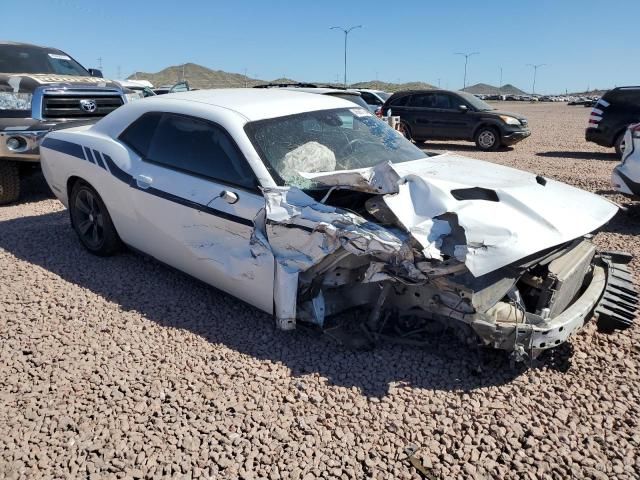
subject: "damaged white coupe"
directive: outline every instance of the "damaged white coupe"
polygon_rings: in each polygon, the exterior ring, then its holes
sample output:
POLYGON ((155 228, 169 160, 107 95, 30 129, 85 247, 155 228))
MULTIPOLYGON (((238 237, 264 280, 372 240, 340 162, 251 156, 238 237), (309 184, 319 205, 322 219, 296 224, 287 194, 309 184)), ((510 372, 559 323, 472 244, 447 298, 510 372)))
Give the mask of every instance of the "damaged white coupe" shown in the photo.
POLYGON ((618 207, 603 198, 544 177, 452 154, 428 155, 371 114, 345 100, 291 91, 239 89, 191 92, 155 97, 128 104, 93 125, 49 133, 42 145, 43 170, 50 187, 70 211, 71 222, 85 248, 98 255, 111 255, 124 243, 272 314, 281 329, 293 329, 298 321, 325 327, 341 317, 358 324, 372 338, 409 337, 436 322, 479 344, 509 351, 518 359, 532 357, 567 340, 596 313, 604 329, 627 327, 635 318, 637 298, 627 266, 630 257, 625 253, 598 252, 589 238, 616 214, 618 207))

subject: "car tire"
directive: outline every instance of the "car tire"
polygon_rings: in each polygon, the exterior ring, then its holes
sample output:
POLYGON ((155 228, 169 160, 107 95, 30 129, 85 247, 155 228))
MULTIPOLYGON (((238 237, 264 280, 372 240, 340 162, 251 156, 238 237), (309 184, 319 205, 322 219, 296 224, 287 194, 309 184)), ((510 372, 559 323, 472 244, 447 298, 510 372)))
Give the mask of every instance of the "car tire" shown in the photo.
POLYGON ((409 125, 405 122, 401 120, 399 124, 398 130, 406 139, 411 141, 412 140, 411 131, 409 125))
POLYGON ((499 148, 500 144, 501 144, 499 131, 492 127, 481 127, 476 133, 474 138, 477 148, 482 151, 494 151, 499 148))
POLYGON ((87 182, 79 181, 74 184, 69 200, 69 208, 72 226, 84 247, 91 253, 98 256, 111 256, 122 248, 122 243, 113 223, 106 206, 97 192, 87 182))
POLYGON ((616 138, 615 143, 614 141, 614 146, 616 153, 619 158, 622 158, 624 150, 625 142, 625 132, 621 132, 616 138))
POLYGON ((15 201, 19 198, 20 192, 20 176, 17 162, 0 160, 0 205, 7 204, 15 201))

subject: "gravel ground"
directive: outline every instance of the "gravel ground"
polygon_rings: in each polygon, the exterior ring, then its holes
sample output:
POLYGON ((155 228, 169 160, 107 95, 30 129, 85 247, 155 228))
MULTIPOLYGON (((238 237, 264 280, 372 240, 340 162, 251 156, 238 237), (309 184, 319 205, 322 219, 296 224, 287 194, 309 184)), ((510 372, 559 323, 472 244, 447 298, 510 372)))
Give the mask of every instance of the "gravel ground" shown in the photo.
MULTIPOLYGON (((470 351, 449 337, 437 339, 426 349, 384 345, 372 352, 349 352, 316 333, 300 329, 293 333, 275 332, 269 317, 218 292, 132 252, 104 259, 86 254, 73 234, 66 213, 37 174, 23 183, 27 193, 22 203, 0 209, 0 478, 266 478, 270 479, 361 478, 398 479, 421 478, 402 453, 408 443, 421 447, 416 456, 435 478, 578 479, 640 479, 639 380, 640 326, 610 335, 600 334, 591 323, 570 342, 530 368, 513 369, 502 354, 487 354, 479 374, 470 351)), ((485 155, 460 142, 427 144, 428 150, 451 150, 550 176, 625 203, 610 191, 609 177, 616 160, 610 152, 582 140, 589 109, 555 104, 513 104, 505 107, 528 115, 534 135, 510 150, 485 155)), ((639 219, 620 213, 595 240, 601 248, 629 250, 640 260, 639 219)))

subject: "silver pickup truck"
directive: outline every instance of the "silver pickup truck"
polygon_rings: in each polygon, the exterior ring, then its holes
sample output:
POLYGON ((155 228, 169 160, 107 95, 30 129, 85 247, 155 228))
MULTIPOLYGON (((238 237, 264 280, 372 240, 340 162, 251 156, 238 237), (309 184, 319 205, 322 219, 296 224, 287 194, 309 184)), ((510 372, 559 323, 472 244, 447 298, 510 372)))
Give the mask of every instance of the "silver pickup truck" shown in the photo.
POLYGON ((113 82, 103 79, 101 71, 93 69, 87 70, 66 53, 56 49, 14 42, 0 42, 0 205, 18 200, 20 193, 20 174, 39 164, 39 145, 45 134, 52 130, 68 127, 83 122, 92 122, 106 115, 131 99, 137 98, 140 94, 125 89, 113 82))

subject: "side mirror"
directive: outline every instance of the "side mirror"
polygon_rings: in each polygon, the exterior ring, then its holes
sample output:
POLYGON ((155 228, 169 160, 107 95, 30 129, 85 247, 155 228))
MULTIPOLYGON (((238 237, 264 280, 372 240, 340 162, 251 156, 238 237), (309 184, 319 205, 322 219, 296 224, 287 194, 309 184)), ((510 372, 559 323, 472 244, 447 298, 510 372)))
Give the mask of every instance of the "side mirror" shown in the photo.
POLYGON ((458 108, 459 111, 463 113, 466 113, 468 111, 468 107, 465 105, 459 105, 458 108))
POLYGON ((101 70, 97 69, 89 68, 91 69, 88 69, 90 76, 99 78, 103 78, 103 74, 101 70))

